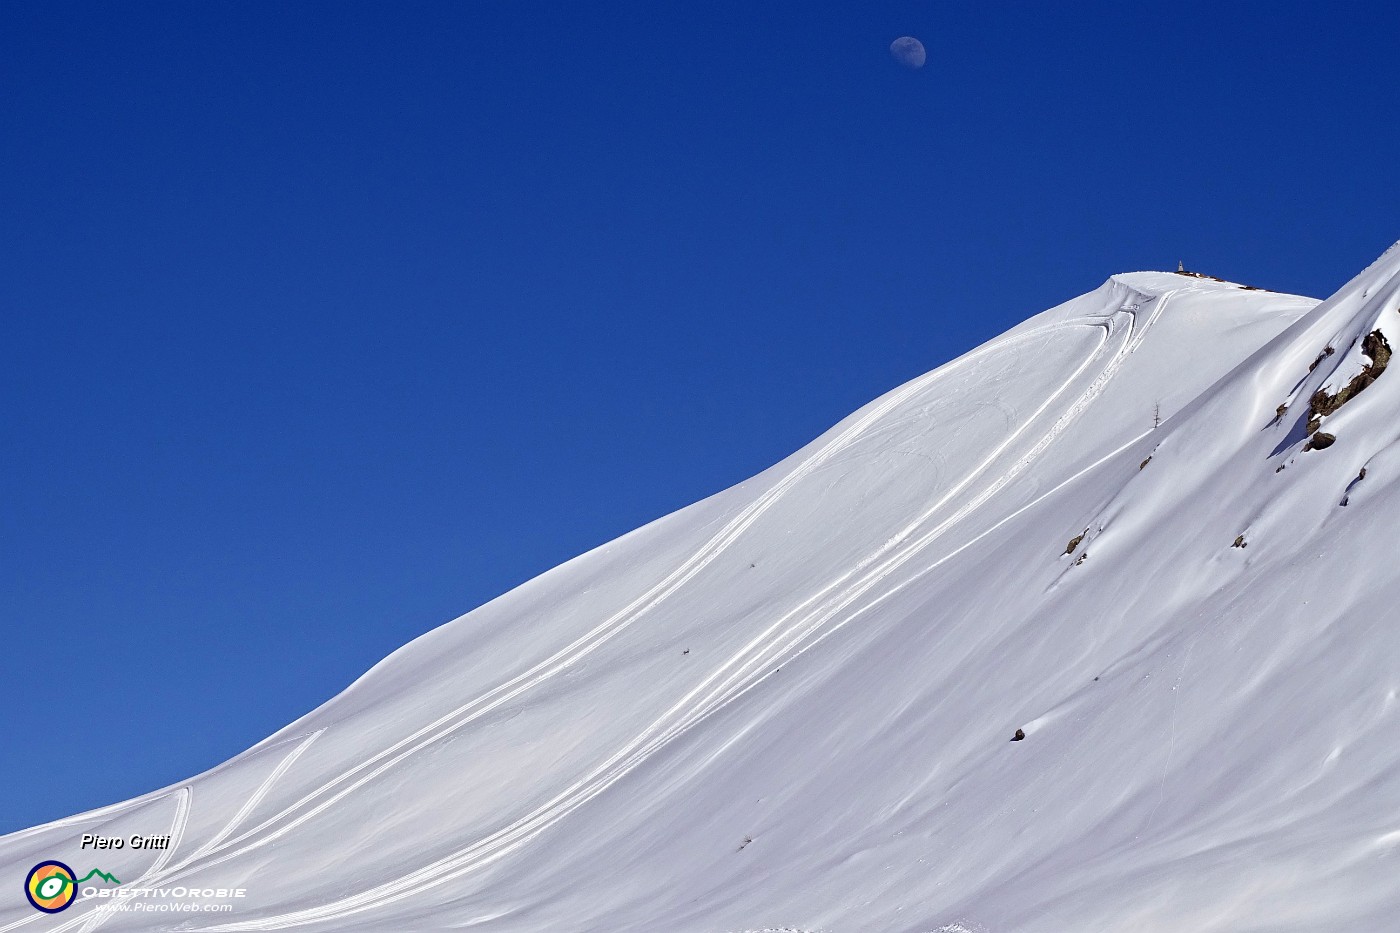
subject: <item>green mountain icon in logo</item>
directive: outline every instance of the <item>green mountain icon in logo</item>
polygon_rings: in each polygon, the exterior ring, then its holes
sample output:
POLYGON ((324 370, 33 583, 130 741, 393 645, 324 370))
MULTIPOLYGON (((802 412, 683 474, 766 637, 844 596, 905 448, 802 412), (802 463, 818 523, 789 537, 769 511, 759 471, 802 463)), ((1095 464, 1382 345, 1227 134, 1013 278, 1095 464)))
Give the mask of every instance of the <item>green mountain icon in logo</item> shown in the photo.
POLYGON ((81 884, 86 882, 94 876, 98 876, 108 883, 119 885, 122 883, 114 876, 95 868, 82 878, 75 881, 74 884, 81 884))

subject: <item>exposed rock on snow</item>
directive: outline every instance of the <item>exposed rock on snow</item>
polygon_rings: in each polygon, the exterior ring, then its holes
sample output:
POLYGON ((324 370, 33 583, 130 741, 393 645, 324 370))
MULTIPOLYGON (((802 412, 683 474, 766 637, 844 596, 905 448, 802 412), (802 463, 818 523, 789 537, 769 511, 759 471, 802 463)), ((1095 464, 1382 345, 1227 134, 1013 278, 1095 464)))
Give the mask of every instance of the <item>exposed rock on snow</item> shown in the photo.
MULTIPOLYGON (((1313 434, 1320 428, 1322 418, 1337 411, 1347 402, 1372 384, 1385 370, 1391 357, 1391 349, 1383 333, 1378 329, 1368 334, 1362 342, 1362 353, 1368 360, 1359 372, 1336 393, 1329 393, 1326 388, 1319 388, 1310 399, 1309 406, 1308 433, 1313 434)), ((1328 445, 1314 443, 1314 448, 1328 445)))

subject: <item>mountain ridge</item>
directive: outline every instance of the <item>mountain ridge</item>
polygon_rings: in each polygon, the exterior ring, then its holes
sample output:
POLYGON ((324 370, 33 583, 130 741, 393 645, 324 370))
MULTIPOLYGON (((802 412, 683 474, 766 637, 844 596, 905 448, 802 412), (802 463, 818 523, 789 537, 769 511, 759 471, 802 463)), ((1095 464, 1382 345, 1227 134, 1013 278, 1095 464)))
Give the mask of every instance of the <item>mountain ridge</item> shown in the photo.
MULTIPOLYGON (((137 888, 181 882, 250 889, 236 919, 183 929, 409 929, 730 931, 761 928, 844 931, 1311 930, 1324 923, 1381 931, 1400 899, 1388 862, 1398 842, 1399 757, 1382 739, 1400 711, 1400 642, 1381 624, 1399 573, 1378 549, 1400 495, 1400 379, 1383 375, 1319 422, 1335 443, 1308 451, 1296 427, 1317 390, 1346 384, 1365 364, 1360 344, 1375 329, 1397 338, 1400 253, 1393 247, 1324 302, 1166 272, 1122 273, 870 403, 767 471, 572 560, 399 649, 334 699, 220 768, 126 804, 0 838, 0 863, 12 867, 39 852, 63 858, 75 832, 173 832, 169 854, 125 853, 110 867, 137 888)), ((56 929, 172 929, 80 904, 56 929)), ((0 904, 0 932, 30 922, 0 904)))

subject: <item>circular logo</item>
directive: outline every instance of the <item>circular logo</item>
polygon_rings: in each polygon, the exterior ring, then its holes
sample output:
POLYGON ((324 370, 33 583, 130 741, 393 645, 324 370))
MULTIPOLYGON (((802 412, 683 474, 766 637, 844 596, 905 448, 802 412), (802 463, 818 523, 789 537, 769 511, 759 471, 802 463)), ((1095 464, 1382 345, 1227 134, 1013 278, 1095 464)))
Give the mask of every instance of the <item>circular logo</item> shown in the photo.
POLYGON ((77 897, 75 874, 71 868, 64 863, 49 860, 32 867, 25 880, 25 893, 32 906, 41 911, 48 913, 56 913, 68 908, 77 897))

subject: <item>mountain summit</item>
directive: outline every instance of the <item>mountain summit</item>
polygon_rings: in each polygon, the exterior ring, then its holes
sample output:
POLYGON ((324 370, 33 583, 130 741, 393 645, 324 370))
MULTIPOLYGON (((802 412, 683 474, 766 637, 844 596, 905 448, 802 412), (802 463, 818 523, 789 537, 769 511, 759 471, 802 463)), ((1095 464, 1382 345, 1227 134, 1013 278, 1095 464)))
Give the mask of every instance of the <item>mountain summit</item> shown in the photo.
POLYGON ((1400 634, 1390 613, 1400 585, 1393 519, 1400 514, 1400 375, 1386 370, 1400 331, 1400 249, 1393 248, 1324 303, 1182 273, 1123 273, 865 406, 806 447, 758 476, 566 563, 398 650, 333 700, 236 758, 179 786, 0 838, 0 864, 12 890, 44 858, 121 877, 125 898, 82 893, 66 912, 47 916, 15 896, 0 900, 0 930, 570 931, 1000 933, 1385 930, 1400 910, 1400 634), (109 905, 177 887, 245 891, 226 914, 114 911, 109 905), (169 836, 168 848, 83 849, 82 837, 169 836))

